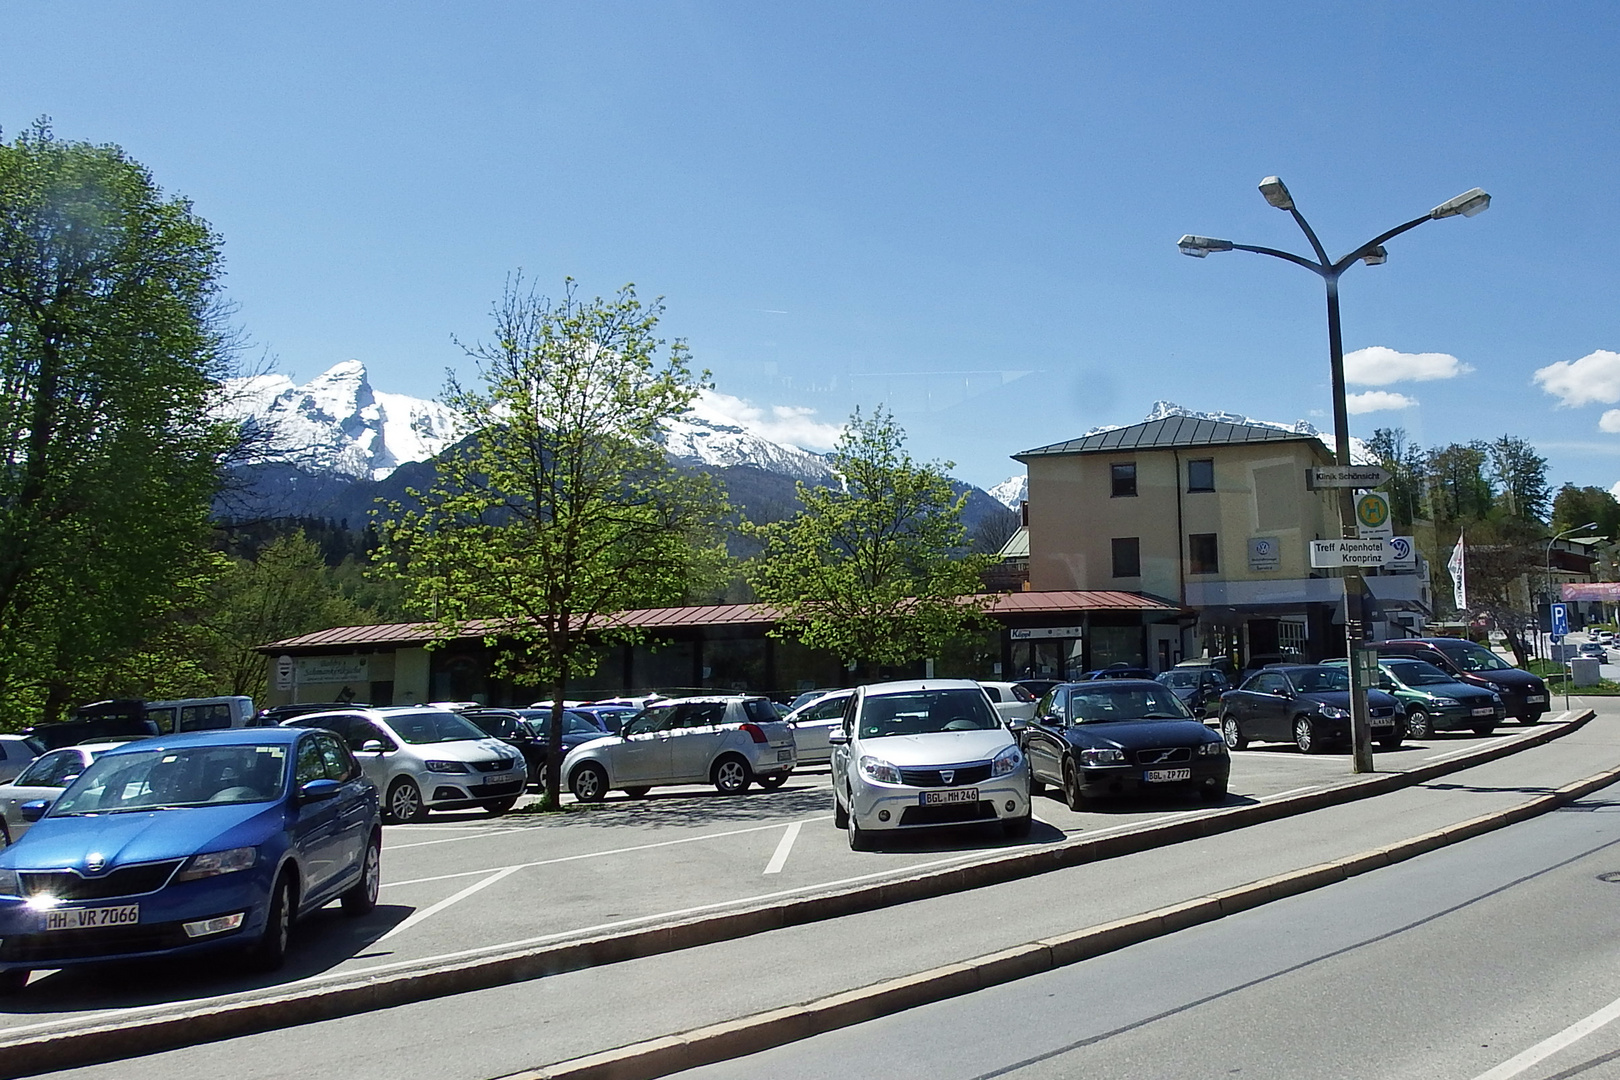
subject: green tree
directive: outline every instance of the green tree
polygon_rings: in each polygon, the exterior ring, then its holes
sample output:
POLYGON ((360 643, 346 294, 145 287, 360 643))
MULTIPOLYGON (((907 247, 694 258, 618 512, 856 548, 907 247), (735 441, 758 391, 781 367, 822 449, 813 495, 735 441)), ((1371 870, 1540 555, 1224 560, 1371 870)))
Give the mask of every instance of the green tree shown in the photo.
POLYGON ((1432 514, 1438 523, 1480 520, 1488 516, 1495 502, 1496 491, 1487 475, 1490 447, 1481 440, 1464 444, 1455 443, 1429 451, 1426 459, 1432 514))
POLYGON ((833 453, 833 467, 843 480, 843 488, 797 486, 801 508, 790 520, 749 527, 764 548, 745 570, 759 600, 776 607, 783 617, 774 635, 793 638, 861 665, 863 678, 876 678, 877 668, 937 655, 947 642, 974 623, 991 597, 975 597, 988 556, 971 553, 961 516, 968 494, 954 495, 947 472, 951 464, 916 464, 904 450, 904 432, 881 406, 866 418, 857 409, 833 453))
POLYGON ((1535 448, 1524 439, 1504 434, 1489 445, 1492 478, 1499 493, 1498 504, 1507 515, 1524 521, 1539 522, 1546 519, 1551 492, 1547 479, 1547 459, 1536 453, 1535 448))
POLYGON ((1397 528, 1410 528, 1415 521, 1427 516, 1427 461, 1422 448, 1412 441, 1403 428, 1378 428, 1368 442, 1368 447, 1391 476, 1385 487, 1390 500, 1392 514, 1397 528))
POLYGON ((1585 524, 1595 522, 1598 527, 1586 534, 1614 538, 1620 535, 1620 503, 1610 491, 1596 486, 1580 486, 1565 482, 1553 498, 1551 523, 1548 528, 1554 533, 1576 529, 1585 524))
POLYGON ((219 459, 231 444, 233 429, 210 418, 230 351, 218 310, 219 240, 184 200, 163 195, 147 171, 114 146, 58 140, 43 120, 0 148, 0 713, 12 721, 54 716, 75 696, 93 694, 110 658, 129 654, 163 617, 183 581, 199 571, 219 459))
POLYGON ((495 342, 467 350, 477 362, 481 387, 468 391, 452 380, 445 397, 461 416, 465 434, 456 451, 441 456, 432 490, 410 493, 422 507, 407 513, 397 506, 382 528, 381 568, 403 580, 408 607, 433 622, 438 642, 478 633, 496 653, 497 674, 550 689, 554 700, 546 783, 549 805, 556 807, 560 784, 562 704, 570 677, 593 672, 603 639, 634 640, 637 635, 613 622, 628 607, 679 603, 695 589, 713 585, 724 559, 717 524, 727 511, 708 477, 672 467, 662 447, 663 425, 684 415, 707 379, 690 371, 686 346, 656 338, 662 303, 642 304, 630 285, 610 299, 580 300, 571 279, 556 302, 524 290, 518 278, 495 306, 495 342))

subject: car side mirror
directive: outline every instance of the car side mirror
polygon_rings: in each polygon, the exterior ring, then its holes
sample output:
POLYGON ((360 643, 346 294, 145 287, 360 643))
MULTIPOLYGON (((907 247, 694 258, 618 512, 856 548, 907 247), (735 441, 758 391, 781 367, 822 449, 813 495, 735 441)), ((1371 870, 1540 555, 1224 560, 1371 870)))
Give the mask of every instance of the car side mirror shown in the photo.
POLYGON ((1006 726, 1009 731, 1015 733, 1022 733, 1027 727, 1026 722, 1020 718, 1008 718, 1006 722, 1006 726))
POLYGON ((53 804, 53 800, 42 800, 32 801, 22 804, 19 810, 23 819, 30 823, 39 821, 53 804))
POLYGON ((829 733, 828 739, 829 745, 841 746, 849 744, 849 736, 842 731, 834 731, 829 733))
MULTIPOLYGON (((372 753, 384 753, 387 749, 386 745, 380 740, 376 739, 371 739, 365 741, 360 748, 361 752, 372 753)), ((317 781, 311 781, 312 784, 317 781)))
POLYGON ((340 793, 341 785, 338 781, 323 778, 308 781, 298 788, 298 800, 300 804, 312 803, 328 800, 335 797, 340 793))

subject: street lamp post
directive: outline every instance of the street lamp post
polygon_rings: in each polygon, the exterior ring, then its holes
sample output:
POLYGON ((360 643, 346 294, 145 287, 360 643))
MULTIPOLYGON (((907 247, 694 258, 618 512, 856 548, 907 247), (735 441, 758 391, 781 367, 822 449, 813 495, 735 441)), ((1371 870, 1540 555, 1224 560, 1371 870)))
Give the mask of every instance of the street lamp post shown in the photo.
MULTIPOLYGON (((1545 568, 1544 579, 1544 588, 1549 598, 1549 605, 1555 602, 1551 584, 1551 549, 1557 541, 1565 536, 1597 527, 1598 523, 1594 521, 1558 532, 1547 542, 1544 563, 1545 568)), ((1549 660, 1551 651, 1549 646, 1548 653, 1549 660)), ((1549 626, 1551 617, 1549 608, 1549 626)))
MULTIPOLYGON (((1282 259, 1308 269, 1323 279, 1326 291, 1336 455, 1339 466, 1351 465, 1338 287, 1338 278, 1357 261, 1376 266, 1387 261, 1385 242, 1430 220, 1459 216, 1471 217, 1489 208, 1490 195, 1476 187, 1438 206, 1426 214, 1383 233, 1333 262, 1279 177, 1271 176, 1260 182, 1259 190, 1271 206, 1290 213, 1311 245, 1315 260, 1281 250, 1186 234, 1177 243, 1182 253, 1200 259, 1213 252, 1241 250, 1282 259)), ((1343 574, 1345 585, 1345 626, 1352 709, 1353 770, 1359 773, 1373 771, 1365 680, 1358 664, 1357 649, 1365 642, 1364 611, 1366 587, 1359 570, 1347 567, 1343 574)), ((1353 527, 1355 498, 1352 488, 1341 489, 1340 509, 1341 529, 1348 537, 1353 527)))

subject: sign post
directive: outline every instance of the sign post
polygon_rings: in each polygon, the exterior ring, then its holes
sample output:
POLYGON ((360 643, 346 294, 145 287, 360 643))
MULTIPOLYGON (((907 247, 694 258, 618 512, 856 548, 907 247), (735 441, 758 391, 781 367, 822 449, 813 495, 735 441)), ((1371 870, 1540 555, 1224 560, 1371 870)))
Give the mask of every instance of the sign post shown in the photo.
POLYGON ((1391 472, 1379 466, 1320 466, 1307 469, 1307 485, 1309 490, 1338 489, 1367 489, 1382 486, 1391 478, 1391 472))

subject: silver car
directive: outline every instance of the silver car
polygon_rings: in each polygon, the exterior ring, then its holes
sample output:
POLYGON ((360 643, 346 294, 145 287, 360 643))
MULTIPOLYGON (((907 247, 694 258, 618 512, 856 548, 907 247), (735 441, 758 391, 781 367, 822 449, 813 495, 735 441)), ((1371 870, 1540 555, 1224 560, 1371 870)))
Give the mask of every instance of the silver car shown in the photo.
POLYGON ((921 828, 1001 822, 1008 836, 1026 836, 1031 828, 1030 769, 1013 731, 1005 724, 978 683, 966 680, 922 680, 878 684, 859 688, 844 729, 831 735, 835 825, 847 829, 851 849, 865 850, 875 833, 921 828))
POLYGON ((36 758, 9 783, 0 784, 0 848, 17 842, 29 828, 30 822, 22 815, 21 806, 34 801, 54 801, 100 752, 124 744, 127 739, 66 747, 49 751, 36 758))
POLYGON ((520 750, 492 737, 453 711, 431 706, 364 708, 308 714, 289 720, 283 726, 326 729, 337 733, 346 743, 367 776, 382 795, 384 820, 393 823, 423 821, 430 810, 482 808, 499 815, 511 809, 525 789, 528 771, 520 750))
POLYGON ((711 783, 723 794, 741 794, 754 782, 770 791, 786 782, 797 762, 795 734, 765 697, 706 696, 667 701, 650 706, 622 726, 620 733, 585 743, 570 751, 562 763, 562 776, 578 801, 600 801, 609 789, 620 789, 637 799, 654 786, 711 783))
POLYGON ((10 781, 23 771, 34 760, 48 749, 45 744, 35 737, 15 734, 0 734, 0 781, 10 781))
POLYGON ((854 692, 851 688, 825 692, 801 704, 786 715, 785 720, 793 729, 797 748, 799 765, 823 765, 831 762, 830 734, 842 729, 844 712, 854 692))

